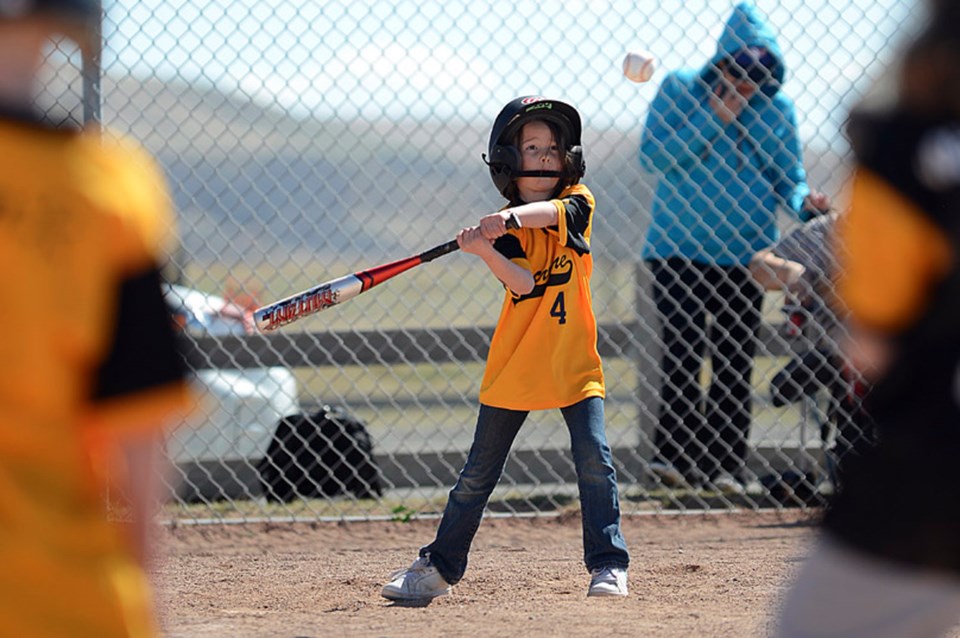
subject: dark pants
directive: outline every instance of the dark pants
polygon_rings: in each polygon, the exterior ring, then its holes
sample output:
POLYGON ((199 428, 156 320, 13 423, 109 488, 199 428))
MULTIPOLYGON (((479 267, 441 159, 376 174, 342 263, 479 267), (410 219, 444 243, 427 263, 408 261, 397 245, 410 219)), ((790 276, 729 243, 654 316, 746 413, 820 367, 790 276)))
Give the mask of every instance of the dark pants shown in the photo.
POLYGON ((745 266, 720 267, 701 264, 681 259, 651 261, 654 277, 653 294, 663 332, 661 404, 655 442, 658 452, 655 460, 671 464, 693 482, 705 477, 712 479, 724 471, 741 479, 746 460, 747 438, 751 421, 753 361, 759 325, 762 293, 745 266), (710 347, 712 376, 707 395, 703 396, 700 377, 709 343, 710 347), (712 326, 707 328, 707 316, 712 317, 712 326))

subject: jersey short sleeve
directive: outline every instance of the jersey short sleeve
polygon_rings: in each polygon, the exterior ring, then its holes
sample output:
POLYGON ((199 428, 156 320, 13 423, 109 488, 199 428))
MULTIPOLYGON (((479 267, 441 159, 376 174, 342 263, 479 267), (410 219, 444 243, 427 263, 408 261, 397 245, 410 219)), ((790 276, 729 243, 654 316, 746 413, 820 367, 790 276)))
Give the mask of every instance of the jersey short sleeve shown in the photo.
POLYGON ((837 250, 841 261, 840 294, 852 315, 861 325, 885 332, 897 332, 916 318, 921 311, 928 291, 924 284, 935 280, 938 272, 943 272, 951 258, 949 245, 941 231, 913 203, 868 169, 859 169, 854 177, 851 196, 852 206, 839 222, 837 250))
POLYGON ((118 287, 118 312, 108 351, 98 371, 93 393, 94 401, 102 401, 181 381, 185 374, 185 368, 173 330, 168 308, 162 294, 160 277, 157 270, 152 268, 125 278, 118 287))
POLYGON ((562 239, 561 243, 582 255, 590 253, 590 239, 592 227, 592 217, 595 206, 595 201, 591 192, 584 185, 575 185, 562 194, 560 198, 553 200, 558 212, 558 233, 562 239))
POLYGON ((101 145, 103 168, 112 177, 110 190, 93 191, 90 196, 106 210, 116 215, 109 223, 116 268, 114 279, 115 318, 106 336, 91 395, 99 421, 136 421, 137 415, 149 418, 151 412, 171 407, 171 401, 182 400, 186 371, 168 307, 163 296, 160 268, 176 241, 175 222, 166 183, 157 165, 139 146, 119 137, 108 137, 101 145))
POLYGON ((958 206, 957 188, 942 183, 941 173, 949 175, 952 164, 945 160, 941 147, 946 147, 948 158, 955 146, 956 130, 952 123, 899 112, 883 113, 853 113, 848 131, 856 154, 857 166, 851 185, 851 208, 840 228, 840 253, 844 260, 841 293, 854 317, 865 327, 896 334, 918 317, 924 310, 933 285, 947 272, 954 257, 948 237, 958 206))

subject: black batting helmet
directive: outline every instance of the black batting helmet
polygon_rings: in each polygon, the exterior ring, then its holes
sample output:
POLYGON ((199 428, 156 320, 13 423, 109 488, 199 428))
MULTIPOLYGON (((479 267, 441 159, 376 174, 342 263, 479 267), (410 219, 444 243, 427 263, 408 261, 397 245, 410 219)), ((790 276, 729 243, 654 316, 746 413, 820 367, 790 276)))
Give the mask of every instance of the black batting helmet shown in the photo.
POLYGON ((581 137, 582 128, 580 116, 576 109, 565 102, 538 96, 523 96, 510 101, 501 111, 494 122, 488 146, 488 155, 484 155, 492 180, 501 194, 508 199, 512 199, 511 193, 513 181, 519 177, 560 177, 562 186, 576 184, 585 173, 581 137), (559 127, 564 148, 563 171, 521 171, 521 154, 515 143, 515 138, 521 127, 531 119, 542 119, 559 127))

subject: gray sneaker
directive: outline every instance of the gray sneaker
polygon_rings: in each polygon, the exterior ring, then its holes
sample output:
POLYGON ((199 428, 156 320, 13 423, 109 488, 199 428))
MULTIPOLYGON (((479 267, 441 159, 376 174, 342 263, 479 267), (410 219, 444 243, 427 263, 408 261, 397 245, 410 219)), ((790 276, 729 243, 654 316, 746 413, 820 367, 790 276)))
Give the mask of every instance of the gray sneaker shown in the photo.
POLYGON ((408 568, 399 570, 390 575, 390 581, 383 588, 381 593, 383 597, 390 600, 405 601, 426 601, 449 593, 451 588, 449 584, 442 578, 436 568, 430 564, 429 557, 420 557, 408 568))
POLYGON ((627 570, 619 567, 608 567, 596 569, 591 571, 591 580, 587 595, 589 597, 623 597, 628 595, 627 574, 627 570))
POLYGON ((746 494, 746 489, 744 485, 733 476, 725 473, 716 477, 711 481, 714 487, 720 492, 726 495, 742 495, 746 494))
POLYGON ((751 496, 761 496, 764 492, 763 485, 757 480, 753 479, 743 482, 737 478, 728 473, 724 473, 711 480, 712 485, 719 491, 725 495, 730 496, 738 496, 742 495, 751 496))
POLYGON ((686 486, 687 482, 683 474, 672 465, 665 463, 655 461, 648 464, 650 472, 657 476, 664 486, 669 487, 677 487, 686 486))

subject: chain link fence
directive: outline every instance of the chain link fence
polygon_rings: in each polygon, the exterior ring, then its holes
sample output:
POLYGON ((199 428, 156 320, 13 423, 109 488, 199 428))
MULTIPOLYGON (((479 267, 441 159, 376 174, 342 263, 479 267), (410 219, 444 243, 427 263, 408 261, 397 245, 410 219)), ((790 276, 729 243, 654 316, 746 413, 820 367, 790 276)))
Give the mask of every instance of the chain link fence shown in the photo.
MULTIPOLYGON (((557 97, 576 105, 584 120, 585 182, 596 195, 593 292, 607 383, 607 431, 617 465, 624 513, 667 509, 807 506, 819 504, 836 480, 836 458, 852 440, 867 436, 850 393, 832 350, 837 331, 825 331, 814 310, 829 285, 797 304, 796 289, 764 293, 749 379, 735 379, 713 396, 707 390, 719 351, 686 343, 686 364, 673 359, 673 346, 690 336, 689 325, 663 347, 675 315, 658 313, 653 266, 641 258, 660 174, 643 170, 638 155, 650 108, 669 70, 703 66, 714 55, 733 2, 463 2, 259 0, 121 0, 105 5, 104 51, 79 74, 76 56, 57 48, 45 102, 134 136, 156 155, 169 177, 180 219, 181 249, 170 257, 168 298, 188 338, 188 358, 203 399, 189 422, 172 434, 168 448, 177 468, 169 517, 182 521, 415 516, 439 512, 470 447, 485 356, 504 290, 477 259, 458 252, 416 269, 350 302, 263 337, 251 330, 251 309, 336 277, 419 252, 444 241, 502 204, 482 159, 493 118, 511 98, 531 94, 557 97), (735 420, 729 412, 708 420, 705 414, 728 406, 736 384, 745 387, 752 401, 741 442, 722 434, 735 420), (623 55, 631 49, 649 49, 659 62, 651 82, 634 84, 620 73, 623 55), (691 363, 695 387, 674 386, 669 370, 691 363), (709 459, 732 471, 729 478, 696 469, 709 459), (814 379, 786 378, 784 367, 814 379), (678 423, 665 428, 664 413, 678 423)), ((780 92, 793 99, 808 182, 841 202, 848 148, 841 129, 848 110, 880 79, 893 35, 910 16, 903 2, 760 0, 757 6, 777 38, 786 74, 780 92)), ((489 510, 517 515, 555 512, 576 503, 576 483, 566 430, 558 410, 531 414, 515 445, 489 510)), ((717 335, 736 296, 726 296, 724 307, 704 309, 698 340, 717 335)), ((726 295, 703 276, 687 291, 702 296, 726 295)), ((783 209, 776 222, 785 233, 798 225, 783 209)), ((802 262, 810 244, 791 254, 802 262)))

